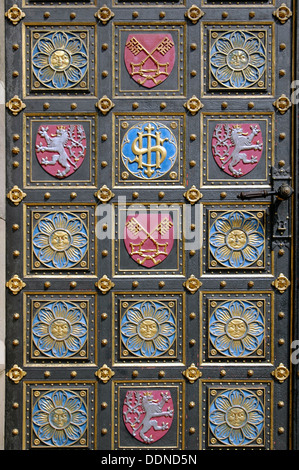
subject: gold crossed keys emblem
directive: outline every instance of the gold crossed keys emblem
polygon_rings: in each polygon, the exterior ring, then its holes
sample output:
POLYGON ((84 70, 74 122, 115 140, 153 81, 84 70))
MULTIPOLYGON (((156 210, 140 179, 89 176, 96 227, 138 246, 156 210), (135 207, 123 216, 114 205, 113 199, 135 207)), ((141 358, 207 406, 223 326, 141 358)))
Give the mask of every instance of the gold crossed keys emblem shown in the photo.
POLYGON ((161 83, 168 77, 172 70, 175 60, 175 50, 173 38, 170 34, 159 33, 153 34, 145 34, 129 35, 125 48, 125 61, 126 67, 129 73, 134 80, 144 87, 151 88, 161 83), (160 61, 163 57, 164 61, 160 61))
POLYGON ((157 213, 152 214, 141 214, 143 213, 133 216, 128 216, 125 225, 125 236, 124 240, 126 248, 131 258, 139 264, 145 267, 150 268, 162 262, 169 254, 173 246, 174 234, 172 217, 168 214, 163 216, 157 213))

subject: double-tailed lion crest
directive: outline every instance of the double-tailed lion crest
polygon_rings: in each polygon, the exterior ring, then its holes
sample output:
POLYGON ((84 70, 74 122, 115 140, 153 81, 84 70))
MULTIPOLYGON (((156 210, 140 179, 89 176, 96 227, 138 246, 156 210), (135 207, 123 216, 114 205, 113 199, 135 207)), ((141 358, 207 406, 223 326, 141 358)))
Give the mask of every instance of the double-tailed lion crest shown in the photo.
POLYGON ((243 124, 216 124, 212 138, 212 152, 217 165, 227 174, 236 178, 242 177, 250 172, 258 163, 262 154, 263 144, 260 126, 257 124, 241 123, 243 124))
POLYGON ((172 398, 169 390, 164 390, 150 389, 148 390, 131 390, 127 391, 123 404, 123 419, 126 427, 130 434, 138 440, 146 444, 151 444, 161 439, 170 429, 174 415, 174 408, 172 398))
POLYGON ((72 174, 79 168, 83 161, 86 153, 86 135, 82 125, 50 125, 44 126, 40 126, 37 133, 35 150, 38 161, 44 170, 49 174, 60 179, 68 177, 72 174))

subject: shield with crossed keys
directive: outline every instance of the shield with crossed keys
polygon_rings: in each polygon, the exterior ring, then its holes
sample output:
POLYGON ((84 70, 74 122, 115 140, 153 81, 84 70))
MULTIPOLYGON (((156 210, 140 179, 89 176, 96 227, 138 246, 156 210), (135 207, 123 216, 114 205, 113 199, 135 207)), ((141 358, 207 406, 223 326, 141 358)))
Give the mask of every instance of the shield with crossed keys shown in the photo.
POLYGON ((175 45, 171 34, 163 33, 157 33, 153 34, 130 34, 126 41, 124 57, 126 67, 129 73, 134 80, 141 85, 147 88, 152 88, 165 81, 172 71, 175 61, 175 45))
POLYGON ((174 243, 174 232, 173 221, 170 214, 152 213, 148 214, 141 213, 136 215, 130 215, 127 217, 124 231, 124 241, 126 249, 133 260, 140 265, 149 268, 156 266, 165 260, 171 251, 174 243))

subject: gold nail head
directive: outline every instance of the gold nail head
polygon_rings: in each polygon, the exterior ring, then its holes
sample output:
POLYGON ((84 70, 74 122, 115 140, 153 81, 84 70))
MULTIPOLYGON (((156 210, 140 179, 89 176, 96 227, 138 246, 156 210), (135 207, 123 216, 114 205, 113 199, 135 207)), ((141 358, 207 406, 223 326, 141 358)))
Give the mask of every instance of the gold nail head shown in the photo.
POLYGON ((105 363, 102 367, 95 372, 96 377, 104 383, 107 383, 115 374, 115 372, 110 369, 105 363))
POLYGON ((9 192, 7 195, 7 198, 15 205, 19 205, 20 202, 26 197, 26 193, 22 191, 19 187, 15 185, 9 192))
POLYGON ((14 26, 18 24, 18 22, 22 20, 25 16, 25 14, 15 3, 5 14, 5 15, 8 19, 14 26))
POLYGON ((22 370, 22 368, 15 364, 6 374, 8 378, 16 384, 18 384, 23 378, 27 373, 26 372, 22 370))
POLYGON ((204 13, 198 6, 193 4, 185 13, 185 17, 186 17, 194 24, 196 24, 199 20, 204 14, 204 13))
POLYGON ((103 25, 106 25, 110 19, 114 17, 114 13, 106 6, 108 5, 103 5, 95 14, 94 16, 101 21, 103 25))
POLYGON ((110 289, 114 287, 116 285, 106 276, 108 275, 105 275, 95 283, 95 286, 104 294, 105 294, 110 291, 110 289))
POLYGON ((14 295, 18 294, 26 285, 19 277, 16 273, 10 280, 6 282, 6 286, 12 293, 14 295))

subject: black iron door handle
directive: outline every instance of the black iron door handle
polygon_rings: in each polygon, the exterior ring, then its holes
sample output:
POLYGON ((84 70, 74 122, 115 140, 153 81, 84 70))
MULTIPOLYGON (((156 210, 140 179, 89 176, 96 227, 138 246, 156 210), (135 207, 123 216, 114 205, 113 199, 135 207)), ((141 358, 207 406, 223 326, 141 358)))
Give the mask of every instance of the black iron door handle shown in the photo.
POLYGON ((264 198, 273 195, 277 196, 277 199, 282 200, 286 200, 290 198, 293 193, 293 188, 291 188, 288 184, 284 183, 275 191, 266 191, 268 190, 256 191, 242 192, 236 196, 238 199, 245 200, 259 198, 264 198))

